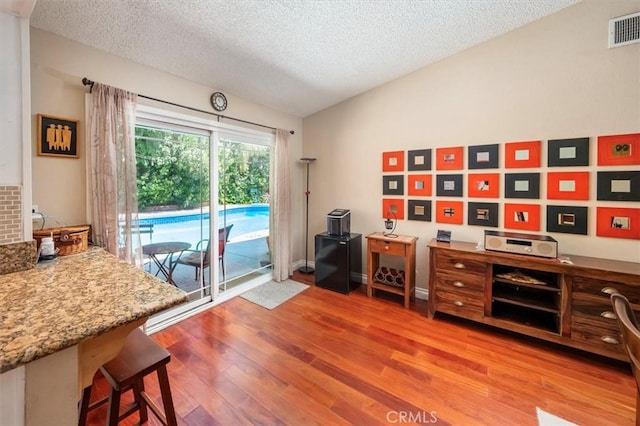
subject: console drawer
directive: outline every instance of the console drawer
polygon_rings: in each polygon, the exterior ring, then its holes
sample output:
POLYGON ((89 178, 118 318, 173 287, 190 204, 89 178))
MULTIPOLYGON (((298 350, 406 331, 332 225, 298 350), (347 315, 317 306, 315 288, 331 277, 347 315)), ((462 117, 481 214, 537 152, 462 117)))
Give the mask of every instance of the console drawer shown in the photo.
POLYGON ((387 255, 398 256, 405 256, 406 250, 407 245, 402 243, 391 241, 386 241, 373 239, 369 239, 369 251, 387 255))
POLYGON ((461 317, 480 321, 483 319, 484 311, 481 301, 480 304, 476 303, 474 298, 470 298, 460 294, 453 294, 446 292, 436 291, 436 307, 437 311, 443 312, 461 317))
POLYGON ((452 271, 439 271, 436 272, 436 289, 441 289, 454 292, 458 291, 467 292, 472 292, 479 295, 478 296, 481 300, 485 286, 485 279, 484 274, 483 276, 465 273, 460 273, 452 271))
POLYGON ((484 276, 486 272, 487 266, 485 262, 467 259, 463 257, 457 256, 453 253, 449 253, 444 251, 438 251, 436 254, 436 267, 438 270, 455 271, 466 273, 476 274, 484 276))
POLYGON ((622 284, 618 282, 614 282, 579 276, 573 276, 573 293, 588 293, 599 297, 611 305, 609 300, 612 293, 617 292, 622 294, 627 297, 632 304, 640 304, 640 286, 633 286, 622 284))
POLYGON ((594 321, 604 324, 616 324, 616 317, 611 304, 608 298, 585 293, 574 293, 572 300, 572 316, 576 316, 585 318, 589 318, 594 321))
POLYGON ((573 315, 571 323, 571 339, 577 341, 584 342, 608 351, 620 354, 624 354, 624 350, 618 326, 615 322, 607 324, 599 321, 595 321, 588 318, 583 318, 573 315))

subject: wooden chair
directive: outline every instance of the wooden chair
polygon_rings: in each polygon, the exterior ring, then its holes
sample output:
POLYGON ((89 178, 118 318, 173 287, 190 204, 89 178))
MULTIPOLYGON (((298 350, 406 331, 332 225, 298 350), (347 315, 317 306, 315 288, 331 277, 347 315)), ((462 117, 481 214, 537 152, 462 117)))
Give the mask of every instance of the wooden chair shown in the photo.
POLYGON ((150 338, 141 330, 136 328, 128 336, 120 353, 113 359, 100 368, 102 373, 111 386, 109 396, 89 405, 92 385, 84 389, 79 406, 79 426, 86 426, 87 414, 91 410, 109 401, 109 407, 107 417, 107 425, 116 426, 119 422, 139 410, 140 424, 145 423, 148 419, 147 406, 164 426, 172 426, 177 425, 176 416, 170 389, 166 366, 170 361, 170 353, 150 338), (144 377, 154 372, 157 373, 164 409, 164 414, 146 393, 144 389, 144 377), (134 404, 124 412, 120 413, 121 394, 132 389, 134 397, 134 404))
POLYGON ((621 334, 623 347, 629 358, 632 370, 636 383, 636 425, 640 425, 640 330, 634 312, 627 298, 621 294, 617 293, 611 295, 611 300, 617 319, 621 334))
MULTIPOLYGON (((178 259, 177 263, 195 267, 195 280, 198 280, 201 275, 200 272, 201 266, 203 270, 210 266, 211 245, 208 239, 205 239, 198 242, 195 249, 191 251, 191 253, 178 259), (206 243, 206 249, 201 248, 206 243)), ((218 241, 219 257, 223 274, 223 280, 226 280, 224 264, 224 253, 229 234, 234 225, 232 224, 224 228, 219 229, 218 241)))

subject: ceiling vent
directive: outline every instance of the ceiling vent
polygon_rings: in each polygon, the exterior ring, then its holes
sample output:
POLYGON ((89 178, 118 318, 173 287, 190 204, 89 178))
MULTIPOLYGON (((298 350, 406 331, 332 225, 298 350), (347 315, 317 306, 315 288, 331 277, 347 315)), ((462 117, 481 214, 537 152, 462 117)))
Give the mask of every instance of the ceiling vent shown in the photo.
POLYGON ((618 47, 640 42, 640 12, 612 19, 609 22, 609 48, 618 47))

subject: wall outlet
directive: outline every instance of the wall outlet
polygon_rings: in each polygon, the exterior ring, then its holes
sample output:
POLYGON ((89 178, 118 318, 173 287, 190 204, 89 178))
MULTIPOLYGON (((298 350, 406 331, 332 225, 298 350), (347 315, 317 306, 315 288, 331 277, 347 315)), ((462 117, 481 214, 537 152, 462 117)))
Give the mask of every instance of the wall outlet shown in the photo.
POLYGON ((32 213, 40 212, 39 211, 38 205, 32 205, 32 213))

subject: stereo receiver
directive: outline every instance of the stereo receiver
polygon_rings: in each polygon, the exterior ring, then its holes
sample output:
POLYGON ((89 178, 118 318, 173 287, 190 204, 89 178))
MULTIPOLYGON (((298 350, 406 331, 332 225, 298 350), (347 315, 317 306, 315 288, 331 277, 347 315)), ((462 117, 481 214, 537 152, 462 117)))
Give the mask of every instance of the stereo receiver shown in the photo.
POLYGON ((530 255, 552 258, 556 258, 558 254, 557 241, 551 237, 547 236, 507 232, 491 231, 485 230, 484 243, 485 250, 490 250, 517 254, 530 255))

